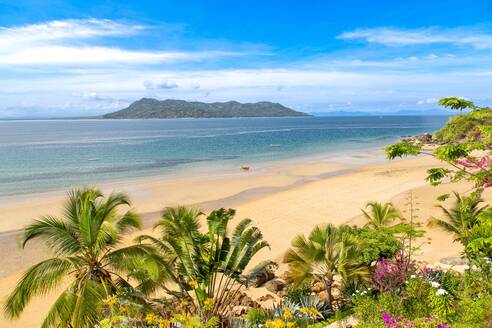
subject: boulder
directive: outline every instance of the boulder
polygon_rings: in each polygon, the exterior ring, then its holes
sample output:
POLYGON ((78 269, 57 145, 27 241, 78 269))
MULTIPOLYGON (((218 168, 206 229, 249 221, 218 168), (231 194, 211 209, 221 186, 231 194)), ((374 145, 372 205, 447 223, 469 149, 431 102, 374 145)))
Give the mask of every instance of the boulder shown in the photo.
POLYGON ((286 287, 286 283, 283 281, 279 279, 269 280, 265 285, 265 288, 269 291, 273 293, 276 293, 282 290, 286 287))
POLYGON ((425 133, 417 137, 417 140, 421 143, 431 143, 432 141, 432 135, 428 133, 425 133))
POLYGON ((261 286, 267 282, 275 278, 275 275, 273 271, 269 269, 262 272, 256 276, 252 283, 252 286, 256 288, 261 286))

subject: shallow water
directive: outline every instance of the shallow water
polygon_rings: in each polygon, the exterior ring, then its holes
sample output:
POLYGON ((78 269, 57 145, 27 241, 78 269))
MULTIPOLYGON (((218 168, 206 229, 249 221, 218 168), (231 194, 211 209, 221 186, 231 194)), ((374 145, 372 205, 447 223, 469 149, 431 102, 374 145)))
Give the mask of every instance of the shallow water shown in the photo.
POLYGON ((391 143, 403 135, 414 135, 439 129, 448 119, 444 116, 387 116, 379 117, 362 117, 251 118, 223 119, 151 120, 47 120, 25 121, 0 121, 0 196, 63 189, 83 184, 93 184, 128 177, 150 176, 160 174, 171 174, 185 168, 195 168, 225 165, 237 166, 241 164, 288 159, 310 155, 353 150, 357 151, 375 149, 391 143))

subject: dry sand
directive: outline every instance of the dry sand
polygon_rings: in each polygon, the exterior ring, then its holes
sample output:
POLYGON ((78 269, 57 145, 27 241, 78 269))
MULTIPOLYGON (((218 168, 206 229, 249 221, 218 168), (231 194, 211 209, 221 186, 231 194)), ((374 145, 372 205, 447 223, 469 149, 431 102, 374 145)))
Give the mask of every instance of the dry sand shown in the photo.
MULTIPOLYGON (((303 163, 277 164, 248 172, 223 172, 219 174, 198 175, 189 177, 138 179, 110 184, 103 187, 104 191, 117 190, 129 193, 137 211, 143 214, 146 227, 144 233, 151 233, 150 225, 159 217, 159 211, 165 206, 180 204, 199 206, 207 211, 217 207, 235 207, 239 218, 251 217, 264 234, 265 239, 271 244, 271 250, 264 250, 259 255, 258 260, 267 258, 279 261, 296 234, 309 232, 315 224, 330 222, 336 224, 364 224, 360 209, 369 201, 392 202, 403 211, 407 209, 408 196, 411 191, 416 198, 419 220, 425 222, 430 216, 440 216, 440 211, 435 207, 437 195, 452 191, 467 192, 471 187, 465 183, 444 185, 437 187, 429 186, 424 180, 427 169, 440 163, 427 156, 398 161, 374 163, 374 158, 355 158, 343 162, 327 159, 307 160, 303 163)), ((0 264, 0 297, 3 301, 25 268, 48 255, 39 242, 29 245, 25 251, 19 251, 16 242, 19 233, 15 232, 38 215, 59 212, 64 198, 64 193, 41 194, 0 200, 0 246, 2 253, 0 264)), ((426 237, 421 240, 422 246, 418 258, 429 263, 438 262, 441 258, 459 255, 461 249, 448 234, 434 229, 428 229, 426 237)), ((12 322, 0 318, 0 327, 39 327, 41 319, 46 312, 55 295, 49 295, 43 298, 37 298, 29 305, 20 319, 12 322)), ((486 200, 492 200, 492 192, 488 191, 484 195, 486 200)))

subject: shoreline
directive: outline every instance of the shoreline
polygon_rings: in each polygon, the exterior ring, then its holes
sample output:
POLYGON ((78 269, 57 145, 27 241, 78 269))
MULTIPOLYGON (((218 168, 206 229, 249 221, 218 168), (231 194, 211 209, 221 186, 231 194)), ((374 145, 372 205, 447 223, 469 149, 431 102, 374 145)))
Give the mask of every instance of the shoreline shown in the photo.
MULTIPOLYGON (((198 204, 214 201, 218 203, 225 198, 241 197, 235 194, 243 193, 245 198, 251 193, 258 193, 265 195, 271 192, 281 191, 280 187, 286 187, 291 184, 295 183, 302 184, 300 180, 321 179, 324 174, 331 175, 333 170, 349 167, 353 169, 377 163, 385 163, 384 154, 381 148, 372 148, 354 152, 349 150, 341 151, 329 151, 324 153, 299 156, 283 159, 250 163, 252 170, 248 172, 241 171, 239 166, 228 163, 216 165, 206 165, 180 169, 175 172, 136 177, 124 177, 95 184, 88 184, 84 186, 96 186, 106 193, 114 191, 128 193, 138 213, 156 212, 163 208, 165 204, 198 204), (264 178, 271 178, 264 182, 255 181, 236 188, 230 192, 215 194, 207 200, 202 197, 171 199, 163 200, 160 207, 146 205, 140 209, 138 198, 150 190, 154 190, 166 185, 170 190, 172 185, 177 183, 187 185, 195 183, 201 184, 210 181, 225 181, 264 180, 264 178), (310 167, 323 166, 310 171, 288 172, 293 168, 310 167), (246 191, 255 188, 259 190, 246 191)), ((39 192, 33 192, 10 195, 0 196, 0 236, 7 232, 15 232, 21 230, 23 226, 39 216, 47 214, 53 207, 55 212, 62 206, 67 192, 70 188, 39 192), (16 221, 12 221, 11 217, 16 217, 16 221)), ((82 187, 85 185, 78 185, 71 188, 82 187)))
MULTIPOLYGON (((262 250, 252 264, 267 259, 281 263, 283 255, 296 235, 309 233, 315 225, 324 223, 361 225, 365 223, 361 210, 368 201, 391 202, 403 212, 406 208, 408 192, 412 192, 417 196, 420 210, 419 219, 427 233, 421 241, 421 252, 415 256, 418 260, 434 264, 444 257, 457 256, 461 251, 460 244, 453 243, 452 236, 439 230, 424 226, 429 217, 440 215, 440 211, 435 205, 437 195, 453 191, 466 192, 469 186, 465 183, 444 184, 438 187, 431 187, 425 180, 427 169, 440 163, 432 157, 418 157, 395 161, 378 161, 378 152, 367 158, 360 159, 361 163, 334 162, 333 159, 315 160, 279 165, 273 165, 257 172, 210 176, 193 176, 171 181, 166 180, 146 181, 139 184, 128 183, 117 190, 128 192, 138 213, 142 216, 144 228, 123 237, 124 244, 130 244, 135 236, 142 234, 155 234, 151 227, 158 218, 164 206, 184 205, 199 207, 206 211, 221 207, 232 207, 236 209, 236 222, 243 218, 251 218, 270 245, 270 250, 262 250)), ((41 241, 34 241, 21 250, 18 246, 19 231, 6 231, 4 223, 0 233, 0 246, 2 253, 0 264, 0 298, 4 299, 19 278, 28 267, 50 255, 41 241)), ((51 294, 33 300, 19 320, 10 322, 0 320, 0 328, 21 326, 27 328, 39 327, 39 321, 57 294, 51 294)), ((60 212, 64 197, 49 200, 40 196, 30 200, 30 206, 22 205, 9 217, 23 217, 25 223, 31 222, 36 211, 42 214, 56 214, 60 212)), ((487 201, 492 200, 492 191, 487 189, 482 196, 487 201)), ((450 206, 453 199, 448 199, 443 205, 450 206)), ((0 205, 0 212, 10 212, 0 205)))

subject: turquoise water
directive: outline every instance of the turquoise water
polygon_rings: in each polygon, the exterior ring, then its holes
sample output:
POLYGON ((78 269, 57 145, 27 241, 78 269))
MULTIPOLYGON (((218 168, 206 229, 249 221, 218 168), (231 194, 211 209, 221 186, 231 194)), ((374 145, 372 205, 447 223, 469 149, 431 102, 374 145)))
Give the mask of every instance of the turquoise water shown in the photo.
POLYGON ((125 177, 148 176, 175 172, 183 168, 196 168, 213 165, 233 165, 287 159, 309 155, 347 150, 375 149, 391 143, 403 135, 413 135, 425 132, 431 132, 441 127, 448 118, 443 116, 387 116, 383 117, 328 117, 276 118, 160 120, 51 120, 29 121, 0 121, 0 196, 63 189, 84 184, 93 184, 125 177))

